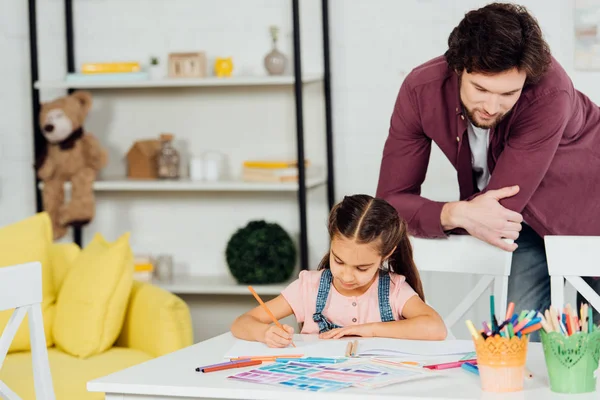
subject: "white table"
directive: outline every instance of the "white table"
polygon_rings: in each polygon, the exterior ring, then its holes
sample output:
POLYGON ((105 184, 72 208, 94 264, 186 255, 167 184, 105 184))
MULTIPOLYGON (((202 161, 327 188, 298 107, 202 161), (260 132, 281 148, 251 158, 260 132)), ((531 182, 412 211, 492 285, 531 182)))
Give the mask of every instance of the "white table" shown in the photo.
POLYGON ((487 393, 480 390, 479 377, 460 369, 447 370, 444 376, 418 381, 401 383, 376 390, 366 390, 351 388, 325 393, 303 391, 281 387, 234 381, 225 377, 246 369, 236 369, 204 374, 195 371, 196 367, 223 361, 223 356, 233 344, 235 339, 228 333, 167 355, 89 382, 87 387, 89 391, 106 393, 106 400, 152 400, 239 399, 293 400, 301 399, 322 400, 337 400, 444 399, 511 399, 533 400, 574 398, 578 400, 600 399, 600 392, 570 396, 555 394, 550 391, 541 344, 531 342, 528 354, 527 368, 534 374, 534 379, 526 379, 524 391, 513 393, 487 393))

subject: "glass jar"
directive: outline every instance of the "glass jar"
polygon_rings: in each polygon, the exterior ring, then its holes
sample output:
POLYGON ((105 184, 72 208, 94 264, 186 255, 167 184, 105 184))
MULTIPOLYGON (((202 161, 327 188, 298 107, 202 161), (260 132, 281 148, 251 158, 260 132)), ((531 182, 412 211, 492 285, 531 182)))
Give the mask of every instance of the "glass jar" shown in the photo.
POLYGON ((178 151, 174 148, 172 143, 173 139, 173 134, 160 134, 161 147, 157 157, 157 163, 158 169, 157 174, 159 179, 175 179, 179 178, 180 162, 180 156, 178 151))

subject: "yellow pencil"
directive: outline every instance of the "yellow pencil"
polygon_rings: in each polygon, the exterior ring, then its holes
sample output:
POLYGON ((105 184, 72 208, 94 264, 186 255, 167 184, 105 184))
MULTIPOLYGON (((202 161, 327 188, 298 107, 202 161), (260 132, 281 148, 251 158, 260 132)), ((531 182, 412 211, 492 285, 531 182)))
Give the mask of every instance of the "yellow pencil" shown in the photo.
POLYGON ((473 321, 468 320, 467 319, 466 324, 470 332, 475 340, 479 340, 481 338, 474 326, 472 322, 473 321))
MULTIPOLYGON (((270 317, 275 324, 281 329, 285 331, 283 327, 269 309, 256 292, 252 287, 253 286, 248 286, 248 288, 255 298, 263 308, 265 311, 270 317)), ((296 347, 292 340, 291 345, 294 347, 296 347)))

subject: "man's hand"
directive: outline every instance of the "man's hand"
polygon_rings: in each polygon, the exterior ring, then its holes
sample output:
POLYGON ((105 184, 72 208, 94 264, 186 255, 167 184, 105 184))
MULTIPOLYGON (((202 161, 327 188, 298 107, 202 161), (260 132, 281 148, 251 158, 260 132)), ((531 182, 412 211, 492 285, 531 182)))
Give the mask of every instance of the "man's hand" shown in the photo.
POLYGON ((441 222, 444 230, 448 230, 460 227, 468 231, 470 235, 507 251, 514 251, 517 247, 516 243, 506 243, 503 238, 516 240, 521 230, 522 215, 518 213, 505 208, 499 203, 500 199, 516 195, 520 189, 517 185, 489 191, 469 201, 447 203, 442 210, 441 222))

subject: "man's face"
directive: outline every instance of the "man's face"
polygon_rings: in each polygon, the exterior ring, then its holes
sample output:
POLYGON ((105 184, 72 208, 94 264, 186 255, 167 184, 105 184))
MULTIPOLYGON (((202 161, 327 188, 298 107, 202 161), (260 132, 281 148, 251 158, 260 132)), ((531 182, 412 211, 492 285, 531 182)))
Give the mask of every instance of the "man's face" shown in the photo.
POLYGON ((479 73, 468 73, 465 71, 461 74, 460 83, 460 98, 471 122, 477 127, 487 129, 493 127, 499 123, 506 113, 510 111, 519 98, 526 79, 526 73, 518 70, 515 68, 501 73, 490 75, 486 75, 479 73))

